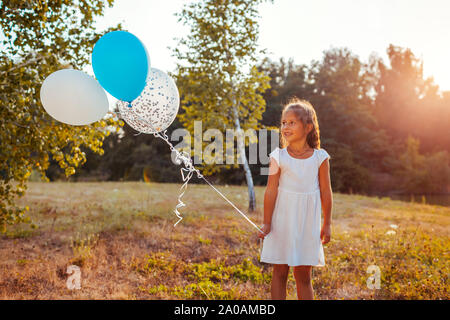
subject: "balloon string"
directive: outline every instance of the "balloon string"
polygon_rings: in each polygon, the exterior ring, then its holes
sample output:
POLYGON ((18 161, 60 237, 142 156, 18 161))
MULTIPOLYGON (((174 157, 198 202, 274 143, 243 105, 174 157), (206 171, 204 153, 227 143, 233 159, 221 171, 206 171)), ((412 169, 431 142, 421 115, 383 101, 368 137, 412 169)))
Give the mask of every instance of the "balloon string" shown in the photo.
POLYGON ((240 210, 218 190, 207 180, 205 179, 207 178, 202 177, 205 182, 206 182, 218 193, 234 208, 251 224, 259 231, 264 234, 264 232, 255 224, 240 210))
MULTIPOLYGON (((198 178, 202 179, 218 193, 224 199, 240 214, 254 227, 263 234, 265 233, 253 222, 238 208, 224 195, 216 188, 202 175, 198 169, 193 166, 192 160, 189 154, 185 152, 181 152, 174 147, 166 134, 167 130, 161 133, 153 129, 153 126, 147 120, 142 118, 135 113, 134 113, 130 107, 127 112, 132 112, 134 117, 139 118, 139 120, 145 122, 154 131, 153 134, 156 137, 160 138, 166 142, 169 146, 171 151, 175 152, 176 156, 174 161, 178 164, 183 164, 184 168, 179 169, 184 183, 180 188, 181 192, 178 197, 178 203, 175 208, 174 212, 179 219, 174 225, 174 228, 183 218, 181 214, 177 209, 186 206, 186 205, 181 199, 185 192, 186 192, 187 186, 194 173, 197 173, 198 178), (183 174, 187 171, 187 175, 183 174)), ((120 112, 108 112, 118 115, 123 118, 124 118, 120 112)))

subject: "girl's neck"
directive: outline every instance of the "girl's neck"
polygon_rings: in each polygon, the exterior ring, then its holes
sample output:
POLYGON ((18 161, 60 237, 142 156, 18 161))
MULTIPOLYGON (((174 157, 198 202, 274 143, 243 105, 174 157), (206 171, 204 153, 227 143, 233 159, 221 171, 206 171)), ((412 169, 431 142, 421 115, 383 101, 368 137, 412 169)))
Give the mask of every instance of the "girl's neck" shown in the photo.
POLYGON ((305 141, 300 141, 297 143, 292 143, 287 146, 288 149, 289 147, 289 151, 291 151, 295 153, 301 153, 306 151, 310 149, 310 148, 307 142, 305 141))

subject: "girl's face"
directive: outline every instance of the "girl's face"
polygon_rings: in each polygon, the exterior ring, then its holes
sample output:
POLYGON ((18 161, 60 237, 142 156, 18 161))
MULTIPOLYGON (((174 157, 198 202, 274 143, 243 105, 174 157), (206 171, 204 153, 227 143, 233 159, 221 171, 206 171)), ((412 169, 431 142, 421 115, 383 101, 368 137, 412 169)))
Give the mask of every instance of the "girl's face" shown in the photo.
POLYGON ((287 111, 282 115, 281 124, 281 132, 286 141, 290 143, 305 138, 311 129, 311 124, 308 124, 306 128, 303 125, 302 121, 298 119, 293 111, 287 111))

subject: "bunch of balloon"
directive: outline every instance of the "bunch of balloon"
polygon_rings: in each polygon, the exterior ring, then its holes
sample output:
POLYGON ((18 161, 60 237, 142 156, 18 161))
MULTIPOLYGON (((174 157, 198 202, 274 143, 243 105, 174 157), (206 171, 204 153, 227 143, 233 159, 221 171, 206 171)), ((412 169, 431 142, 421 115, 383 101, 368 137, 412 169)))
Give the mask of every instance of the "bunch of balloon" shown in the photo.
POLYGON ((117 103, 120 115, 131 127, 140 132, 149 134, 159 132, 169 127, 177 115, 179 107, 179 93, 174 81, 165 73, 158 69, 150 67, 150 59, 146 48, 136 36, 124 31, 115 31, 106 34, 98 40, 94 47, 92 55, 92 64, 95 75, 104 89, 120 101, 117 103))
MULTIPOLYGON (((193 167, 190 155, 182 153, 175 149, 169 141, 165 131, 175 119, 179 109, 179 93, 174 81, 164 72, 158 69, 150 67, 150 58, 147 50, 143 43, 134 35, 125 31, 114 31, 105 34, 95 43, 92 54, 92 67, 97 80, 79 70, 65 69, 54 72, 47 77, 41 87, 40 95, 42 104, 47 113, 55 119, 61 122, 72 125, 87 125, 102 119, 109 111, 109 104, 105 91, 117 99, 118 115, 130 126, 141 133, 151 134, 162 139, 168 143, 171 149, 176 155, 176 163, 186 165, 181 170, 182 177, 185 184, 180 188, 185 189, 194 171, 198 171, 193 167)), ((185 205, 181 200, 184 190, 178 198, 179 202, 175 210, 176 215, 182 220, 178 208, 185 205)))

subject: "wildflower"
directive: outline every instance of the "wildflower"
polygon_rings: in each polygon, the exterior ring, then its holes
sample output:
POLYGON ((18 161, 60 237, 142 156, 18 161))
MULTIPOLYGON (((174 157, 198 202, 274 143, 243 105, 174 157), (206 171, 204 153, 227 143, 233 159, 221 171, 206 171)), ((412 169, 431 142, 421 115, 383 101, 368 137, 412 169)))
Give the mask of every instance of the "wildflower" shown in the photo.
POLYGON ((390 230, 386 232, 386 235, 395 235, 396 233, 396 231, 392 230, 390 230))
POLYGON ((393 229, 397 229, 398 227, 399 226, 395 224, 391 224, 390 227, 393 229))

